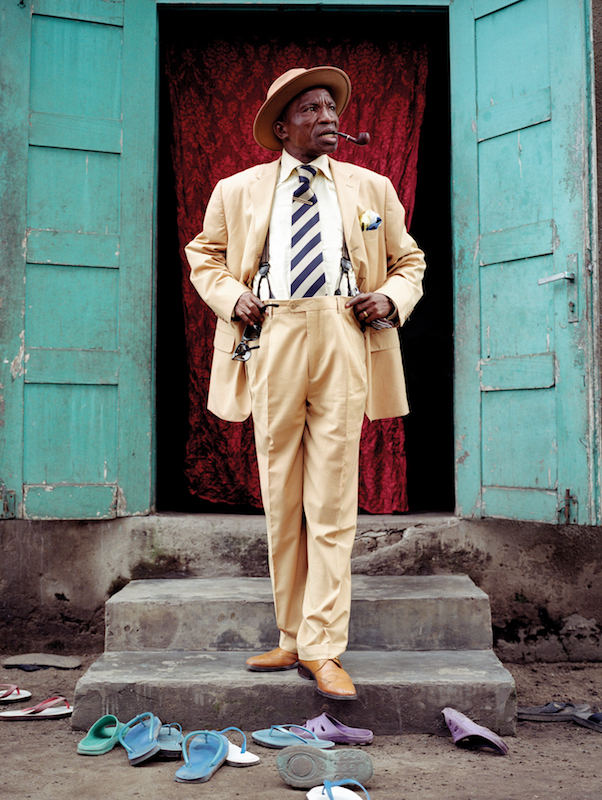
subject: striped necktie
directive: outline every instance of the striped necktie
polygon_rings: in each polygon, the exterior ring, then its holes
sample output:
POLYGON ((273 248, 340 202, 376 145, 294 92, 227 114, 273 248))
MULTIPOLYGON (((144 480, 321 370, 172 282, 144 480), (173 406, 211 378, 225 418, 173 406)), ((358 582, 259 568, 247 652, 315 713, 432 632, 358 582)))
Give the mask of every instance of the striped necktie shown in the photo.
POLYGON ((309 297, 326 294, 318 204, 318 200, 311 187, 311 181, 318 171, 310 165, 298 165, 297 170, 300 184, 294 192, 293 197, 291 252, 291 298, 309 297))

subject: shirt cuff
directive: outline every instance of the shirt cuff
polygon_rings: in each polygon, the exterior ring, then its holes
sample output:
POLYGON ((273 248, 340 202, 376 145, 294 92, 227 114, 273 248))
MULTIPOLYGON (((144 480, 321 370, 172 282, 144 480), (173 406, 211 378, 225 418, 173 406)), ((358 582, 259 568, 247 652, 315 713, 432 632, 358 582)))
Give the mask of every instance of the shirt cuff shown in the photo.
POLYGON ((393 309, 384 319, 395 324, 399 324, 399 316, 397 307, 393 300, 389 298, 390 301, 393 305, 393 309))

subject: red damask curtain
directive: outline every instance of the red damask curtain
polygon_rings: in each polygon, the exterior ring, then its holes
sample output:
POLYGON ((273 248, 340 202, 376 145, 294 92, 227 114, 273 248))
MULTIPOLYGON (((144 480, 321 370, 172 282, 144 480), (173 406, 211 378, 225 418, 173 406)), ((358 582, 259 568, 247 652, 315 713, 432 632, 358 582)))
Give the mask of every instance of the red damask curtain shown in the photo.
MULTIPOLYGON (((427 48, 411 42, 350 40, 304 42, 303 48, 288 41, 266 40, 251 32, 241 40, 212 39, 167 45, 163 62, 172 115, 171 149, 177 209, 178 232, 181 251, 181 274, 189 376, 189 432, 184 466, 190 493, 197 498, 214 502, 262 507, 251 422, 227 424, 206 410, 215 316, 193 289, 183 248, 202 228, 204 212, 210 194, 217 180, 260 162, 273 160, 275 156, 256 145, 252 137, 252 122, 272 80, 292 66, 337 65, 349 74, 353 88, 351 102, 341 121, 341 129, 353 134, 365 130, 371 133, 372 145, 364 149, 343 141, 334 157, 347 160, 389 176, 407 212, 408 227, 411 219, 415 190, 419 135, 424 110, 427 69, 427 48)), ((360 462, 360 508, 373 514, 407 511, 406 470, 403 420, 364 421, 360 462)))

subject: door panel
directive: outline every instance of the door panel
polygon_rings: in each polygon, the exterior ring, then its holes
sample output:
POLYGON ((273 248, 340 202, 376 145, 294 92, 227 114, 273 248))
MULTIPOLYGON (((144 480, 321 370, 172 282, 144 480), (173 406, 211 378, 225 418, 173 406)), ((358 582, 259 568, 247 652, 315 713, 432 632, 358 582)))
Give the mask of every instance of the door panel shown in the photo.
POLYGON ((588 413, 589 389, 586 371, 588 336, 585 314, 585 278, 582 267, 589 245, 584 180, 588 167, 586 99, 586 47, 584 10, 580 3, 565 4, 556 0, 497 1, 454 4, 450 10, 454 154, 463 145, 473 157, 454 158, 454 209, 458 332, 456 365, 457 467, 458 506, 460 513, 557 522, 594 522, 594 506, 590 483, 593 458, 588 413), (468 204, 465 194, 477 195, 468 204))
POLYGON ((8 20, 28 48, 21 79, 30 88, 21 113, 29 122, 28 128, 9 132, 25 153, 27 190, 22 207, 21 258, 6 265, 22 270, 24 310, 20 339, 21 355, 12 380, 19 385, 22 460, 14 460, 11 474, 17 496, 16 515, 32 518, 98 518, 149 511, 152 504, 152 248, 155 130, 155 41, 153 25, 156 12, 135 2, 88 0, 32 0, 30 9, 14 4, 8 20), (148 82, 142 100, 135 95, 142 72, 148 82))

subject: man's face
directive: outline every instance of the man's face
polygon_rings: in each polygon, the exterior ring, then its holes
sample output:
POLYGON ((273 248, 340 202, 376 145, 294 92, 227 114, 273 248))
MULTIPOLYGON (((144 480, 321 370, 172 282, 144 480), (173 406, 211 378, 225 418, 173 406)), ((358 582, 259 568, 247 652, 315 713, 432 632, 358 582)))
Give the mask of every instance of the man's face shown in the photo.
POLYGON ((323 153, 330 153, 336 150, 338 143, 337 131, 339 122, 335 102, 327 88, 311 88, 300 94, 290 102, 281 119, 274 123, 274 132, 289 153, 303 163, 308 163, 323 153))

